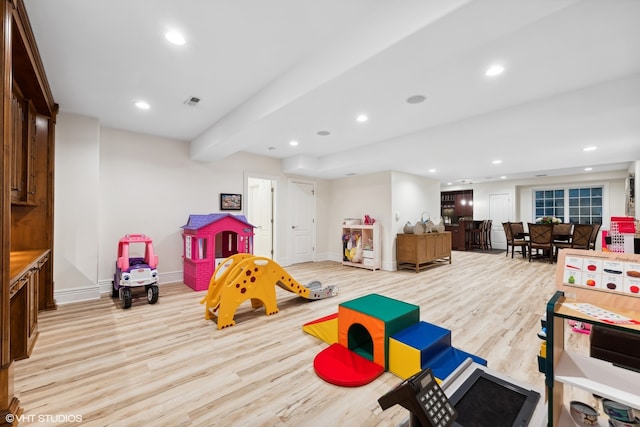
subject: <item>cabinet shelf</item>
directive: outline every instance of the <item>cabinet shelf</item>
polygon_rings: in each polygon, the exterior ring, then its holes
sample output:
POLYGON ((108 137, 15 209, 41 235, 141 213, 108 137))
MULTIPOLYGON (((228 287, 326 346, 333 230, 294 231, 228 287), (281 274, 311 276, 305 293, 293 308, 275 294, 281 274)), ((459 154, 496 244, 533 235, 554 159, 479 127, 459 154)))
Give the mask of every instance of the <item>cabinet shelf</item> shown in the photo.
POLYGON ((461 191, 451 191, 441 192, 441 201, 440 212, 443 217, 466 217, 473 218, 473 190, 463 190, 461 191))
POLYGON ((617 367, 608 362, 564 350, 555 369, 554 377, 555 381, 574 386, 592 393, 615 401, 636 408, 640 408, 640 373, 617 367))
POLYGON ((342 251, 342 264, 346 266, 363 268, 373 270, 377 270, 381 269, 381 258, 380 227, 378 223, 373 224, 357 225, 342 225, 343 244, 342 251), (350 239, 353 248, 360 244, 359 249, 355 249, 352 254, 348 249, 348 243, 345 238, 350 239))
MULTIPOLYGON (((564 349, 566 320, 576 320, 612 330, 640 335, 640 326, 628 320, 640 320, 640 313, 637 309, 640 299, 636 295, 602 291, 573 286, 564 282, 563 273, 566 257, 571 255, 572 265, 583 259, 599 259, 608 260, 618 255, 579 250, 562 250, 558 259, 556 277, 556 293, 547 304, 546 383, 547 387, 549 427, 574 425, 566 403, 577 393, 588 393, 606 398, 634 408, 640 408, 640 373, 617 366, 609 362, 564 349)), ((633 265, 640 264, 640 256, 626 253, 623 261, 633 265)), ((599 417, 598 425, 607 426, 606 417, 599 417)))

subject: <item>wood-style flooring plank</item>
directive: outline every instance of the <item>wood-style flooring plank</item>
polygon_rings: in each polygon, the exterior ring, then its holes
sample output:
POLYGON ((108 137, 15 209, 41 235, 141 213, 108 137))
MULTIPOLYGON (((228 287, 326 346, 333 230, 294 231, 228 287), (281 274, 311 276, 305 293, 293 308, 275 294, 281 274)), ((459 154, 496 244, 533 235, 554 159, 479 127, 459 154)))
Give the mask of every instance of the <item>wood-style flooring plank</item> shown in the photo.
MULTIPOLYGON (((144 298, 135 301, 130 310, 123 310, 117 301, 106 295, 99 300, 60 306, 56 311, 40 312, 38 341, 30 358, 15 362, 15 391, 26 414, 36 421, 30 425, 53 425, 37 422, 38 415, 74 414, 82 416, 83 425, 94 426, 353 426, 394 426, 404 421, 408 412, 399 406, 382 412, 376 400, 401 380, 387 371, 368 386, 344 389, 324 382, 313 373, 313 358, 328 345, 301 330, 304 323, 337 312, 338 304, 373 292, 420 306, 421 319, 451 330, 453 346, 487 359, 489 367, 543 391, 544 379, 537 366, 539 320, 554 290, 555 265, 479 252, 453 252, 453 264, 440 264, 419 273, 408 271, 368 271, 331 262, 299 264, 285 269, 303 285, 317 279, 325 285, 339 285, 339 296, 310 302, 277 287, 279 313, 269 316, 245 302, 235 315, 236 325, 219 331, 213 321, 204 320, 204 306, 199 303, 205 292, 195 292, 183 284, 162 284, 159 303, 150 306, 144 298)), ((54 425, 79 425, 61 422, 54 425)))

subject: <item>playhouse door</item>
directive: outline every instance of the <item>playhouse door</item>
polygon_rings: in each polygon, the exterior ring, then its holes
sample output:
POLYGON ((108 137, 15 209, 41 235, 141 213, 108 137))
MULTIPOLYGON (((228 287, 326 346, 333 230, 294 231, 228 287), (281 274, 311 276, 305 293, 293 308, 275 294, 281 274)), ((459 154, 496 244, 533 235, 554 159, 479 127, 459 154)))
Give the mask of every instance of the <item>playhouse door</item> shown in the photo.
POLYGON ((314 222, 315 204, 315 188, 313 183, 298 181, 291 181, 290 185, 291 205, 291 221, 293 264, 313 261, 314 241, 315 226, 314 222))

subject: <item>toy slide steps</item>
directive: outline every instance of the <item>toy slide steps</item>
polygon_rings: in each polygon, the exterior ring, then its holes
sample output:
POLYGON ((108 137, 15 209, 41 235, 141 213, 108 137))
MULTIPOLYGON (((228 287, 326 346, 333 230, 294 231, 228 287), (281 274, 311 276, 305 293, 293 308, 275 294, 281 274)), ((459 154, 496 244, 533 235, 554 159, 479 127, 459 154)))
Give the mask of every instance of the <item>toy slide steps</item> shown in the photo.
POLYGON ((364 385, 369 383, 382 374, 385 371, 383 367, 363 357, 339 344, 335 343, 318 353, 314 360, 314 368, 317 375, 324 380, 332 384, 348 387, 355 387, 364 385))
POLYGON ((314 368, 318 376, 331 384, 350 387, 365 385, 387 370, 405 380, 428 367, 439 380, 444 380, 468 357, 480 365, 487 366, 486 360, 452 346, 451 330, 419 320, 419 306, 376 294, 370 294, 339 304, 338 313, 322 317, 304 324, 304 331, 331 345, 319 353, 314 360, 314 368))
POLYGON ((322 287, 321 282, 313 281, 306 287, 295 280, 276 262, 268 258, 258 257, 248 254, 236 254, 222 262, 211 279, 207 294, 199 303, 206 305, 205 318, 210 319, 217 317, 217 328, 221 329, 235 324, 233 318, 238 307, 246 300, 250 300, 253 308, 264 306, 267 315, 275 314, 279 311, 277 306, 275 286, 296 294, 306 299, 315 300, 336 296, 339 289, 335 286, 322 287))

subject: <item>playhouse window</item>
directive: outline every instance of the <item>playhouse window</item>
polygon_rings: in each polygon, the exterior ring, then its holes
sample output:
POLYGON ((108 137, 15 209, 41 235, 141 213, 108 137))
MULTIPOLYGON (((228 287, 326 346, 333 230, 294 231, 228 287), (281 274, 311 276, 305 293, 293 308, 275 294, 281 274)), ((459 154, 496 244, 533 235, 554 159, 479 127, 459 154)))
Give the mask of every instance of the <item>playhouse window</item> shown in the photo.
POLYGON ((198 238, 198 259, 206 259, 207 257, 207 239, 205 238, 198 238))
POLYGON ((188 259, 192 259, 192 237, 190 236, 185 236, 185 257, 188 259))

